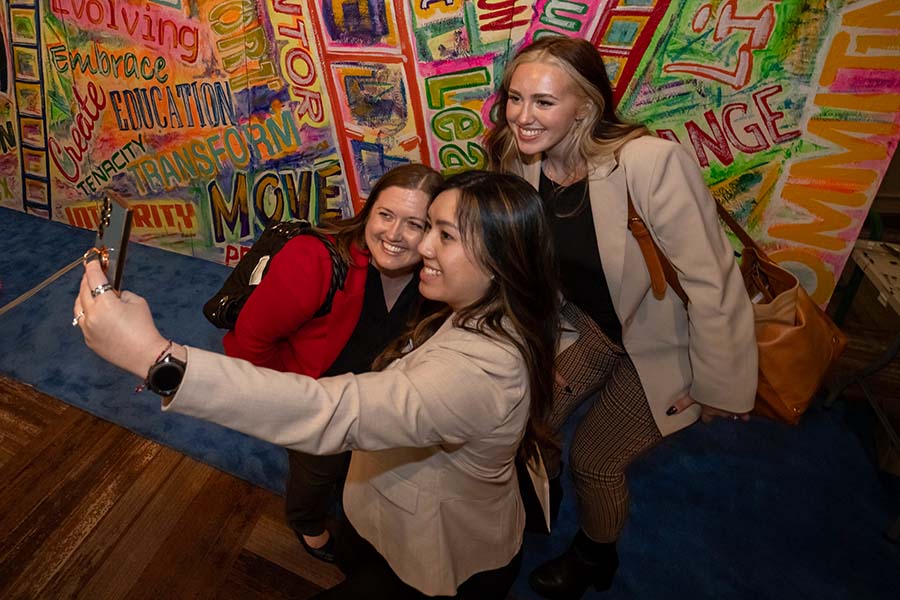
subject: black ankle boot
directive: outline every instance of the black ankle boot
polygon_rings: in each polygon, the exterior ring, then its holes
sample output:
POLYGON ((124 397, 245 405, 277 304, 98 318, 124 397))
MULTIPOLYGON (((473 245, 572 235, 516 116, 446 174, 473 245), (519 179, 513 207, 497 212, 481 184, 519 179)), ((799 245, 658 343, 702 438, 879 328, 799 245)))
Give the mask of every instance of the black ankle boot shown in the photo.
POLYGON ((618 556, 616 551, 615 542, 607 543, 600 543, 590 540, 580 529, 569 549, 561 555, 537 567, 529 576, 529 583, 533 590, 545 598, 564 600, 576 600, 582 597, 587 588, 592 585, 600 592, 609 589, 618 566, 618 556))

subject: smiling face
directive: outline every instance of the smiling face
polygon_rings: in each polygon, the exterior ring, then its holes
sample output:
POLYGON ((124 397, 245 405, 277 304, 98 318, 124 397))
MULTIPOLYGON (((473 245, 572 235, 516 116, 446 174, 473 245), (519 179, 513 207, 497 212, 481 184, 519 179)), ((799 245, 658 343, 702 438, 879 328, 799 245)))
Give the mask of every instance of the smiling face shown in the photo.
POLYGON ((480 247, 479 240, 469 240, 464 244, 461 238, 457 214, 459 190, 451 189, 441 193, 436 197, 428 211, 429 229, 418 247, 424 263, 420 275, 419 289, 423 296, 432 300, 444 302, 457 311, 478 301, 484 297, 491 285, 491 276, 475 258, 470 247, 480 247))
POLYGON ((429 196, 421 190, 411 190, 392 186, 383 190, 375 201, 365 227, 365 241, 371 255, 373 265, 385 276, 400 276, 413 272, 421 259, 417 247, 424 234, 429 196))
POLYGON ((563 164, 568 150, 564 141, 571 132, 575 123, 585 117, 589 109, 588 101, 579 91, 575 82, 560 66, 547 62, 526 62, 517 66, 510 80, 505 115, 515 137, 519 151, 525 155, 543 154, 563 164))

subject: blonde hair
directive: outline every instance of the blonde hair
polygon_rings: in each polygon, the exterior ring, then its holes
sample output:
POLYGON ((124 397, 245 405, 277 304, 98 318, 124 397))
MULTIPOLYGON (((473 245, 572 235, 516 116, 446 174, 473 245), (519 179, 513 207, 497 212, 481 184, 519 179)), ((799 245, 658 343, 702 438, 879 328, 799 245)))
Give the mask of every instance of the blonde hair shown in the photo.
MULTIPOLYGON (((550 37, 540 39, 521 49, 505 68, 496 102, 492 108, 495 124, 486 134, 485 142, 491 170, 522 174, 522 157, 519 152, 515 137, 506 119, 506 108, 510 83, 516 68, 524 63, 544 63, 559 67, 571 78, 579 94, 585 98, 588 113, 576 121, 571 132, 563 142, 566 146, 564 154, 573 163, 580 160, 587 166, 596 161, 599 157, 617 153, 626 142, 651 133, 644 125, 623 122, 616 113, 611 85, 600 54, 590 42, 582 39, 562 37, 550 37)), ((569 163, 567 167, 578 166, 569 163)))

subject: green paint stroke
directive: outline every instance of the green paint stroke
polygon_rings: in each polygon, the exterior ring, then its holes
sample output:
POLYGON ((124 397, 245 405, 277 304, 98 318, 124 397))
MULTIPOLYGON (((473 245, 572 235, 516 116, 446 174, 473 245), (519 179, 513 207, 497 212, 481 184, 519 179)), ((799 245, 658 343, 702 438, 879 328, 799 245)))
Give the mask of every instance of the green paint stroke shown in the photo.
MULTIPOLYGON (((725 194, 732 197, 753 192, 744 184, 758 182, 765 166, 816 148, 802 137, 786 135, 800 130, 801 118, 817 73, 816 58, 833 34, 842 7, 819 0, 804 2, 772 2, 761 0, 733 2, 694 0, 673 0, 652 39, 619 106, 622 115, 629 120, 646 123, 653 131, 670 130, 685 146, 693 148, 701 164, 706 160, 705 175, 711 185, 724 184, 725 194), (761 15, 775 15, 771 35, 759 37, 763 43, 751 44, 751 31, 736 28, 717 40, 714 31, 722 9, 733 9, 734 18, 751 18, 761 15), (674 63, 693 63, 735 72, 742 51, 749 56, 746 77, 717 76, 667 70, 674 63), (727 145, 719 144, 720 157, 698 138, 716 138, 717 129, 730 135, 727 145), (707 19, 700 10, 704 5, 710 6, 707 19)), ((758 198, 738 211, 747 215, 758 198)))
POLYGON ((12 14, 12 29, 14 33, 14 39, 36 40, 36 35, 34 19, 25 15, 19 14, 12 14))

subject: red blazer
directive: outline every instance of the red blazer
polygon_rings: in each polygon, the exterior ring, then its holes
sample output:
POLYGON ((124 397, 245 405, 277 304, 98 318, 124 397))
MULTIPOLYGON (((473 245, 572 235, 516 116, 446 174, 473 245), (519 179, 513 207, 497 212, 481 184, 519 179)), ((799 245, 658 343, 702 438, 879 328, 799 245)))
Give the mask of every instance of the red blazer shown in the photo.
POLYGON ((336 292, 329 315, 313 318, 325 299, 331 283, 331 257, 325 246, 313 236, 299 235, 291 240, 274 257, 267 273, 241 310, 234 330, 225 335, 223 343, 226 355, 247 360, 259 366, 316 377, 329 368, 346 344, 358 321, 362 307, 370 253, 351 244, 351 259, 344 288, 336 292))

